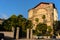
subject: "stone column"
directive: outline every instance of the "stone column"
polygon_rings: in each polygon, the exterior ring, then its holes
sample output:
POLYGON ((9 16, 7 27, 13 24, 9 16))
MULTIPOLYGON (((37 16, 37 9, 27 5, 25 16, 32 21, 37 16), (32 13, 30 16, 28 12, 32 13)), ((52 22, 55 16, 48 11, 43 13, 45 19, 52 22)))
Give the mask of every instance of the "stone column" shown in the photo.
POLYGON ((27 39, 29 39, 29 29, 27 29, 27 39))
POLYGON ((12 31, 14 32, 14 27, 12 27, 12 31))
POLYGON ((30 39, 32 39, 32 28, 30 31, 30 39))
POLYGON ((59 37, 59 32, 58 35, 59 37))
POLYGON ((14 32, 15 28, 13 27, 12 26, 13 37, 14 39, 14 32))
POLYGON ((19 27, 17 27, 16 38, 16 40, 18 40, 19 36, 19 27))

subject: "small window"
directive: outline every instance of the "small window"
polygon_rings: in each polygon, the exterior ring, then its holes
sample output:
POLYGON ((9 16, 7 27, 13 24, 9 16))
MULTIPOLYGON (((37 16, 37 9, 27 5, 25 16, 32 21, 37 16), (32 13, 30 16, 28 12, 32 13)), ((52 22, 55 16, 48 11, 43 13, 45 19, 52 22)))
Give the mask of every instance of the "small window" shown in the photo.
POLYGON ((43 14, 42 19, 45 19, 45 15, 44 16, 43 14))

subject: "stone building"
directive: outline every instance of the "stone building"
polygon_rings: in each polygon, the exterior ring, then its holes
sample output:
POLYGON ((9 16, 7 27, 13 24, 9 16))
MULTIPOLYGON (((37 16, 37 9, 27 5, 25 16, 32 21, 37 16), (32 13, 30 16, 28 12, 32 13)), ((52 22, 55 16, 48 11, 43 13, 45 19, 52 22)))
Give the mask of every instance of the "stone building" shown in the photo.
POLYGON ((54 21, 58 21, 58 13, 56 8, 54 8, 54 21))
POLYGON ((40 3, 36 6, 28 11, 28 19, 32 21, 33 23, 33 29, 35 29, 37 24, 39 23, 43 23, 43 22, 47 24, 49 27, 50 25, 53 30, 53 22, 58 20, 57 10, 56 9, 54 4, 52 3, 40 2, 42 3, 40 3), (38 20, 40 21, 35 21, 38 20))
POLYGON ((2 24, 5 19, 1 19, 0 17, 0 26, 2 24))

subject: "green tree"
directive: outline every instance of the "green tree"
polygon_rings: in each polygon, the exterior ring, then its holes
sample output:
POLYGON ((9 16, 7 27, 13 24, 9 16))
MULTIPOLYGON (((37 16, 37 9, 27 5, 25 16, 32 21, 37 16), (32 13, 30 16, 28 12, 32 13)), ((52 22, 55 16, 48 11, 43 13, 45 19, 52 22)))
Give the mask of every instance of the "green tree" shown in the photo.
POLYGON ((49 36, 51 36, 51 30, 52 32, 51 26, 47 26, 47 31, 46 35, 49 36))
POLYGON ((31 29, 33 27, 32 22, 31 20, 27 20, 26 24, 26 28, 27 28, 31 29))
POLYGON ((16 27, 17 17, 16 15, 12 15, 12 16, 4 21, 2 25, 3 25, 4 29, 9 31, 12 30, 12 27, 16 27))
POLYGON ((2 25, 3 25, 3 28, 7 31, 11 31, 12 27, 9 20, 5 20, 2 25))
POLYGON ((12 16, 5 20, 2 25, 3 25, 4 28, 7 32, 7 30, 10 31, 12 30, 12 27, 15 27, 15 30, 17 26, 18 27, 20 28, 20 35, 24 35, 22 36, 26 35, 26 30, 27 28, 31 29, 32 27, 32 22, 29 20, 25 18, 21 15, 15 16, 17 15, 12 15, 12 16))
POLYGON ((54 35, 57 35, 57 33, 60 33, 60 20, 56 21, 54 23, 54 35))
POLYGON ((10 22, 12 27, 16 27, 17 23, 16 25, 17 21, 17 16, 15 15, 13 15, 9 18, 8 19, 10 22))
POLYGON ((47 25, 43 23, 39 23, 36 28, 37 32, 41 34, 46 34, 47 29, 47 25))
POLYGON ((23 26, 22 25, 23 17, 22 15, 18 15, 17 19, 18 21, 17 20, 18 26, 19 27, 23 26))
POLYGON ((18 15, 17 20, 17 25, 20 29, 20 35, 21 37, 25 37, 26 35, 26 28, 27 26, 26 25, 27 19, 22 16, 23 15, 18 15))

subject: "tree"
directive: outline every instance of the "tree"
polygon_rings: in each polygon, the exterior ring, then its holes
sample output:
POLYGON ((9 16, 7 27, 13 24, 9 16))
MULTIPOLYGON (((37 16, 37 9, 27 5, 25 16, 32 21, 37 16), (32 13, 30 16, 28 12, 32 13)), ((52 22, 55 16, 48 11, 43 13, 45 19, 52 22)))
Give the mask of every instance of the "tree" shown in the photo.
MULTIPOLYGON (((19 31, 20 29, 20 33, 19 33, 21 37, 24 36, 26 36, 26 30, 27 28, 31 29, 32 27, 32 22, 29 20, 25 18, 21 15, 15 16, 17 15, 12 15, 12 16, 4 21, 2 25, 3 25, 4 29, 7 31, 11 31, 13 26, 15 29, 18 27, 20 28, 19 31)), ((14 31, 16 32, 16 30, 14 31)))
POLYGON ((59 29, 60 31, 60 26, 59 28, 60 24, 60 21, 56 21, 55 25, 56 27, 57 32, 59 29))
POLYGON ((51 36, 51 30, 52 32, 51 26, 47 26, 47 31, 46 35, 49 36, 51 36))
POLYGON ((32 22, 31 20, 27 20, 26 24, 26 28, 27 28, 31 29, 33 27, 32 22))
POLYGON ((58 35, 56 33, 58 29, 57 30, 58 26, 58 21, 54 21, 53 27, 54 33, 54 35, 58 35))
POLYGON ((17 23, 16 25, 17 21, 17 16, 15 15, 13 15, 9 18, 8 19, 11 23, 12 28, 13 27, 16 27, 17 23))
POLYGON ((2 25, 3 25, 4 29, 9 31, 12 30, 12 27, 16 27, 17 17, 16 15, 12 15, 12 16, 4 21, 2 25))
POLYGON ((42 23, 39 23, 36 28, 37 32, 41 34, 46 34, 47 29, 47 25, 42 23))
POLYGON ((20 28, 19 31, 20 29, 19 34, 20 39, 21 37, 25 37, 26 35, 26 29, 25 31, 26 21, 27 19, 22 16, 23 15, 18 15, 17 20, 17 26, 20 28))
POLYGON ((23 16, 22 15, 18 15, 17 19, 17 23, 18 27, 21 27, 22 26, 23 16))
POLYGON ((54 35, 57 35, 57 33, 60 33, 60 20, 56 21, 54 23, 54 35))
POLYGON ((22 24, 22 29, 25 30, 27 19, 25 18, 22 19, 22 23, 21 26, 22 24))
POLYGON ((2 25, 3 25, 3 28, 7 31, 11 31, 12 27, 9 20, 5 20, 2 25))

